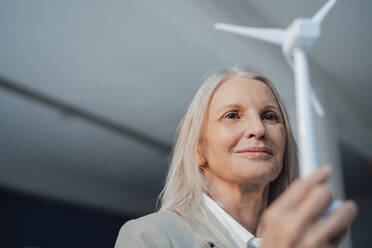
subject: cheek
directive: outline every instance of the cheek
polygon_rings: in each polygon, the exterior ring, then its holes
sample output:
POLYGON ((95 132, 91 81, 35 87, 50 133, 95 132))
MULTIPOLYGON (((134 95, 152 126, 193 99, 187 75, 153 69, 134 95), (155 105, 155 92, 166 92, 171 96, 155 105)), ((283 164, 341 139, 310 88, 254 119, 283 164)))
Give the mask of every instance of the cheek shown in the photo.
POLYGON ((278 157, 282 158, 284 154, 285 147, 286 141, 286 134, 284 126, 280 126, 282 127, 277 127, 276 129, 272 130, 271 137, 272 137, 272 141, 274 144, 279 155, 281 155, 278 157))
POLYGON ((236 145, 238 135, 236 134, 236 130, 229 130, 225 128, 210 128, 208 133, 207 134, 207 157, 212 158, 216 158, 219 160, 224 159, 224 157, 228 156, 235 143, 236 145))

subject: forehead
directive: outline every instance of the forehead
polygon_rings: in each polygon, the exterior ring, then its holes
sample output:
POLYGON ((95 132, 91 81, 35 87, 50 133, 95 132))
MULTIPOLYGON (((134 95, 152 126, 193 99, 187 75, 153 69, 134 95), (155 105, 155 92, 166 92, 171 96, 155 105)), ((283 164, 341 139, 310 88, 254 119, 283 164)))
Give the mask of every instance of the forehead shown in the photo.
POLYGON ((234 77, 224 82, 217 88, 212 97, 210 102, 209 109, 212 113, 225 106, 235 104, 240 105, 244 107, 248 107, 252 106, 257 107, 263 107, 266 105, 271 105, 278 106, 276 99, 271 89, 264 83, 258 80, 250 78, 240 77, 234 77))

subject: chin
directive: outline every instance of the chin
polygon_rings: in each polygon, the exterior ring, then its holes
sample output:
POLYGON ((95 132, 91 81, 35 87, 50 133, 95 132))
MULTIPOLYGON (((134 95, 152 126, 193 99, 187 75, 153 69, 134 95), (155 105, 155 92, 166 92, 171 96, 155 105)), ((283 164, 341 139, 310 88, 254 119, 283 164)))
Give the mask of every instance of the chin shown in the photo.
POLYGON ((282 167, 276 164, 271 161, 254 161, 242 166, 240 163, 239 168, 240 166, 239 171, 237 174, 242 178, 244 182, 252 183, 265 184, 270 183, 270 182, 275 180, 279 175, 282 167))

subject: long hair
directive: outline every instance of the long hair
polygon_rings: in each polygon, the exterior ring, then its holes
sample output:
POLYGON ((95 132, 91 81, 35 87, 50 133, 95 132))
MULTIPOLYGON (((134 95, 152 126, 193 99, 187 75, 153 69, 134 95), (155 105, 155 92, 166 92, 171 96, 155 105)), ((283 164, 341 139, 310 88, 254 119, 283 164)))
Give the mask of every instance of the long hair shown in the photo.
POLYGON ((208 192, 208 186, 206 181, 199 169, 197 161, 197 149, 210 100, 218 86, 225 81, 234 77, 243 77, 255 79, 267 85, 272 91, 277 101, 284 120, 284 124, 286 133, 286 142, 283 159, 283 165, 280 173, 276 179, 270 183, 269 191, 268 204, 275 200, 289 185, 298 175, 298 169, 297 146, 293 136, 289 120, 284 105, 279 96, 274 86, 268 79, 252 69, 247 67, 237 66, 226 69, 220 69, 209 73, 204 82, 195 95, 183 119, 178 127, 178 133, 175 145, 173 149, 171 161, 165 185, 159 197, 161 206, 159 210, 170 210, 175 212, 183 218, 191 227, 197 237, 206 243, 196 232, 192 223, 198 222, 197 224, 206 230, 210 230, 214 234, 222 241, 224 240, 216 229, 210 226, 211 223, 201 206, 202 194, 208 192))

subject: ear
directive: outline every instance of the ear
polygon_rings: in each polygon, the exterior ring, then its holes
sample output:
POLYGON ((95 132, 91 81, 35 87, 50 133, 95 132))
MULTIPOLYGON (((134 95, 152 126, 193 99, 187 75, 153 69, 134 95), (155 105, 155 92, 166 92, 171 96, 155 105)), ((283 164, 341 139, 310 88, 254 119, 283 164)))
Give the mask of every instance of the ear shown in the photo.
POLYGON ((206 162, 207 162, 205 157, 203 153, 201 144, 199 142, 197 152, 197 162, 199 166, 205 166, 206 162))

